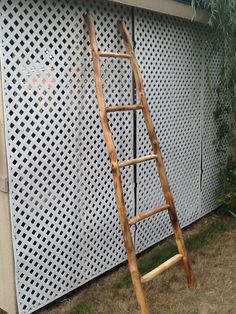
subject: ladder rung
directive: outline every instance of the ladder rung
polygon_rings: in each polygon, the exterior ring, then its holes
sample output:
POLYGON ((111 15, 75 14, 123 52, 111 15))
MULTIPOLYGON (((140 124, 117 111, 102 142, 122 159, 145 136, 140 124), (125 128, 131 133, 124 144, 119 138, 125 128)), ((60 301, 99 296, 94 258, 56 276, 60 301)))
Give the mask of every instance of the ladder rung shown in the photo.
POLYGON ((124 53, 109 52, 105 51, 104 52, 100 51, 98 52, 100 57, 106 57, 121 58, 131 58, 132 56, 132 54, 124 53))
POLYGON ((119 163, 119 167, 123 167, 139 163, 155 159, 157 159, 157 155, 151 154, 151 155, 140 157, 133 159, 127 160, 119 163))
POLYGON ((136 105, 128 105, 118 106, 114 106, 106 107, 106 111, 108 112, 123 111, 134 110, 143 109, 143 106, 141 105, 134 104, 136 105))
POLYGON ((129 220, 129 224, 131 225, 135 224, 140 221, 153 215, 164 210, 168 209, 171 206, 167 204, 163 205, 162 205, 156 208, 153 208, 144 212, 141 213, 136 216, 135 216, 130 219, 129 220))
POLYGON ((148 273, 141 277, 141 282, 144 283, 145 283, 151 280, 164 271, 178 262, 182 259, 182 255, 180 254, 176 254, 176 255, 172 257, 162 264, 148 273))

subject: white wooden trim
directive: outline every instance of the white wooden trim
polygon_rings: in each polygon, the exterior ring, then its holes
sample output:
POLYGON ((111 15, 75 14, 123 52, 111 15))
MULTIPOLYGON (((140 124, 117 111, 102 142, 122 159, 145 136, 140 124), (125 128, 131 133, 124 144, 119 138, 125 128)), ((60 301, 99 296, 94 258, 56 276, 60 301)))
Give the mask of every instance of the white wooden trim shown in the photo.
POLYGON ((159 12, 163 14, 171 15, 174 16, 206 24, 208 22, 210 15, 207 11, 201 10, 199 10, 195 11, 190 5, 172 0, 107 0, 127 5, 159 12))
MULTIPOLYGON (((7 190, 5 192, 0 190, 0 224, 1 222, 0 231, 0 308, 7 312, 9 314, 17 314, 16 296, 15 287, 15 282, 14 263, 12 242, 11 231, 11 218, 10 213, 9 194, 7 190)), ((4 119, 3 107, 2 86, 1 76, 0 78, 0 177, 4 178, 8 178, 7 161, 5 138, 4 119)))

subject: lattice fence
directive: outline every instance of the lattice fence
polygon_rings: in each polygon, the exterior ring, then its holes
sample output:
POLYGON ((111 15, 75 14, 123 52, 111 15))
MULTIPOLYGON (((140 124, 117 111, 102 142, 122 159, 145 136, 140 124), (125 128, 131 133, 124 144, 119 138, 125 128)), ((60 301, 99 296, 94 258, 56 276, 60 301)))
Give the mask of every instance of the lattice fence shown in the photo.
MULTIPOLYGON (((151 12, 139 10, 135 16, 135 33, 136 51, 144 78, 150 106, 153 117, 159 137, 165 161, 170 182, 174 195, 179 218, 182 226, 188 225, 199 217, 199 211, 201 207, 200 198, 201 150, 201 114, 203 103, 202 94, 203 74, 203 47, 204 31, 203 26, 171 17, 162 16, 151 12)), ((139 165, 137 179, 138 185, 137 210, 142 211, 156 206, 164 201, 158 180, 152 163, 139 165)), ((168 214, 166 212, 141 222, 137 233, 137 249, 140 251, 172 233, 172 229, 169 220, 168 214)), ((142 115, 138 114, 138 123, 137 139, 138 155, 144 155, 151 151, 142 115)))
MULTIPOLYGON (((1 0, 1 38, 5 110, 9 164, 12 231, 15 257, 17 294, 20 313, 30 313, 113 267, 126 259, 114 199, 111 172, 98 118, 90 52, 83 15, 88 8, 92 11, 96 24, 99 45, 103 50, 122 51, 123 47, 116 31, 116 23, 120 18, 125 21, 136 42, 136 50, 143 74, 151 109, 160 139, 172 188, 175 196, 179 215, 182 225, 189 224, 215 207, 214 192, 217 186, 216 169, 213 165, 217 158, 212 142, 215 130, 213 116, 214 102, 205 89, 206 58, 204 48, 206 33, 203 26, 145 11, 137 10, 105 1, 81 1, 1 0), (203 136, 203 149, 201 149, 201 136, 203 136)), ((136 176, 131 166, 122 171, 127 209, 130 215, 160 204, 162 198, 152 162, 138 166, 136 176)), ((121 160, 133 158, 134 154, 141 155, 151 152, 140 115, 133 119, 133 113, 120 112, 109 117, 118 151, 118 155, 121 160)), ((131 69, 126 60, 103 60, 104 86, 107 104, 124 104, 133 103, 133 86, 131 69)), ((166 214, 162 214, 140 224, 133 231, 137 250, 141 251, 170 234, 171 230, 166 214)), ((212 78, 216 80, 220 64, 217 57, 211 71, 212 78)))

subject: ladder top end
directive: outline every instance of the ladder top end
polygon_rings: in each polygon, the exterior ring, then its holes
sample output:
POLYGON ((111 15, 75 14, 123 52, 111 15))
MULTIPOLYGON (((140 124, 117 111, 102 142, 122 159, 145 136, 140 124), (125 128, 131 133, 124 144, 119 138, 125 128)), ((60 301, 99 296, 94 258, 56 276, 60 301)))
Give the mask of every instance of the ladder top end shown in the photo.
POLYGON ((89 10, 88 10, 84 13, 84 17, 86 21, 88 21, 92 19, 92 16, 89 10))

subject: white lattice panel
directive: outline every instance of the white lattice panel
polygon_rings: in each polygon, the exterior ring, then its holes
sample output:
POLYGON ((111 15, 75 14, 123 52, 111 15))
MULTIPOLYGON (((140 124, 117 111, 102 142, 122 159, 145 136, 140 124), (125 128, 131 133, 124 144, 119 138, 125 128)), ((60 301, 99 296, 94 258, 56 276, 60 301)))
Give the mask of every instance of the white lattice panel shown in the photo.
MULTIPOLYGON (((116 32, 116 20, 123 19, 134 34, 137 54, 143 75, 151 110, 159 137, 182 226, 187 225, 216 207, 215 192, 217 187, 216 172, 217 155, 212 143, 215 132, 213 113, 216 95, 212 98, 206 83, 206 66, 209 57, 205 55, 204 44, 207 35, 203 27, 196 24, 142 10, 134 10, 134 29, 132 30, 132 13, 130 8, 113 4, 106 1, 85 1, 1 0, 3 78, 9 164, 13 239, 15 255, 17 295, 20 313, 30 313, 118 264, 126 258, 115 205, 112 178, 105 146, 98 117, 90 51, 83 16, 88 8, 92 11, 96 24, 99 46, 102 50, 123 51, 123 46, 116 32)), ((134 175, 132 166, 122 169, 126 205, 130 216, 164 202, 156 174, 154 162, 137 165, 136 190, 134 186, 134 175)), ((109 113, 112 128, 120 160, 133 158, 133 139, 136 144, 135 150, 139 157, 151 152, 141 115, 137 113, 137 129, 133 123, 133 112, 109 113)), ((124 60, 102 59, 104 88, 107 105, 113 105, 133 103, 132 94, 132 76, 129 64, 124 60)), ((137 250, 141 251, 172 233, 166 212, 138 224, 135 234, 137 250)), ((216 55, 210 62, 211 84, 215 85, 218 79, 219 59, 216 55)))
MULTIPOLYGON (((78 1, 2 0, 1 5, 2 45, 4 73, 5 106, 9 163, 13 236, 15 256, 17 296, 20 313, 29 313, 46 304, 116 265, 125 259, 123 244, 115 205, 111 173, 98 116, 93 78, 91 56, 83 16, 88 8, 92 11, 96 24, 99 46, 105 50, 121 50, 122 46, 116 32, 117 19, 123 19, 131 28, 131 13, 129 8, 100 1, 78 1)), ((130 69, 123 61, 108 64, 108 60, 104 62, 103 75, 106 98, 109 104, 127 104, 132 102, 132 77, 130 69)), ((117 145, 119 158, 128 159, 133 157, 132 143, 133 139, 133 129, 132 116, 128 113, 120 114, 111 115, 111 122, 117 145)), ((130 167, 123 172, 125 194, 127 207, 131 213, 134 209, 133 173, 130 167)))
POLYGON ((204 72, 204 103, 202 115, 203 126, 202 139, 202 170, 201 193, 201 208, 199 216, 202 216, 218 207, 217 196, 219 196, 221 188, 219 184, 218 171, 219 165, 225 162, 225 153, 218 153, 217 146, 214 142, 217 141, 217 125, 214 118, 214 112, 216 108, 218 96, 217 92, 220 76, 219 74, 222 67, 222 49, 215 49, 216 45, 210 32, 205 34, 206 41, 205 45, 204 72))
MULTIPOLYGON (((201 139, 201 120, 203 77, 203 27, 193 23, 137 9, 135 16, 135 32, 136 52, 142 71, 150 108, 156 128, 163 154, 171 187, 174 195, 178 216, 182 226, 188 225, 198 218, 200 209, 201 139)), ((156 206, 163 203, 164 201, 157 176, 154 162, 138 165, 137 186, 137 211, 140 212, 156 206)), ((138 225, 136 237, 137 250, 141 251, 172 233, 167 213, 162 213, 148 219, 138 225)), ((141 156, 151 152, 151 149, 141 114, 138 114, 137 149, 137 154, 141 156)))

